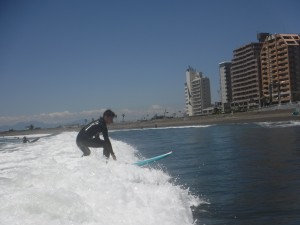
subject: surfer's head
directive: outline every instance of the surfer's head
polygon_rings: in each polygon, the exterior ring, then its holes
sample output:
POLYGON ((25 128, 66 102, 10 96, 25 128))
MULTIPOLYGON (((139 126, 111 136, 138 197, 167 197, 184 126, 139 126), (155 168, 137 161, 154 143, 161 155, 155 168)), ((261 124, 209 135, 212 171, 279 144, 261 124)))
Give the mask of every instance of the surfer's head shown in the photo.
POLYGON ((28 141, 26 137, 24 135, 23 139, 23 143, 26 143, 28 141))
POLYGON ((104 119, 107 124, 113 123, 113 119, 118 116, 114 113, 114 112, 109 109, 107 110, 103 113, 103 117, 104 119))

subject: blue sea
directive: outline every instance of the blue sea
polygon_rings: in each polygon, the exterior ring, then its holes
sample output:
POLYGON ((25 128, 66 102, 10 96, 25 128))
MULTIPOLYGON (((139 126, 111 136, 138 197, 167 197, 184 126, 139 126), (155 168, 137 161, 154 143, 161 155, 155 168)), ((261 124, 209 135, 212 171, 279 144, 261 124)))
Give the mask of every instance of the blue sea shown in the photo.
POLYGON ((52 136, 36 134, 27 137, 33 139, 39 135, 40 140, 34 143, 22 144, 20 137, 0 137, 0 224, 31 224, 92 225, 96 224, 161 225, 211 225, 225 224, 248 225, 256 224, 287 225, 300 224, 300 121, 288 121, 284 122, 275 122, 160 128, 112 131, 109 133, 118 161, 104 160, 101 149, 92 149, 91 156, 82 158, 75 142, 77 132, 67 132, 52 136), (137 160, 151 157, 171 151, 172 155, 150 166, 138 167, 131 164, 137 160))

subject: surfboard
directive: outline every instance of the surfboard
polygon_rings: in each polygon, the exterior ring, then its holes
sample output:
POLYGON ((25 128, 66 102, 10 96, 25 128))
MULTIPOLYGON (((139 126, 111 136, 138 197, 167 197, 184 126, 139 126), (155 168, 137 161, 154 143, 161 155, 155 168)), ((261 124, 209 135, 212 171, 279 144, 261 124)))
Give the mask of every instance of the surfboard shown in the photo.
POLYGON ((133 164, 133 165, 142 166, 150 164, 162 159, 172 154, 172 151, 161 155, 160 155, 147 159, 138 161, 134 163, 133 164))
POLYGON ((32 143, 37 141, 41 138, 39 136, 38 138, 36 138, 31 141, 28 142, 32 143))

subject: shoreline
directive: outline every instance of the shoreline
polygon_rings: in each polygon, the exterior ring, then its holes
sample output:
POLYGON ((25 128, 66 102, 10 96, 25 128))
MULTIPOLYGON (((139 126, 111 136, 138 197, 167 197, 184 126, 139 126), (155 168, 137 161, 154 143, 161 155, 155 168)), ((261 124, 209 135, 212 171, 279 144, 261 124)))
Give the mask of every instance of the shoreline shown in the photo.
POLYGON ((300 116, 296 116, 292 115, 293 109, 285 109, 287 110, 263 111, 247 112, 232 114, 209 115, 205 116, 200 116, 184 118, 177 118, 169 119, 167 118, 159 120, 148 121, 144 121, 129 123, 131 122, 125 123, 120 123, 111 125, 109 129, 135 129, 152 128, 173 127, 201 125, 216 125, 225 124, 242 123, 265 122, 270 122, 293 121, 300 121, 300 116))
MULTIPOLYGON (((300 116, 292 115, 293 109, 277 109, 279 110, 265 111, 258 111, 229 114, 208 115, 182 118, 168 118, 153 120, 142 121, 132 122, 120 122, 109 125, 107 129, 111 130, 137 129, 150 128, 175 127, 187 126, 202 125, 214 125, 223 124, 242 123, 265 122, 297 121, 300 121, 300 116)), ((13 136, 20 135, 43 134, 55 134, 70 131, 79 131, 82 127, 74 127, 70 128, 49 128, 29 130, 24 130, 6 131, 0 132, 0 136, 13 136)))

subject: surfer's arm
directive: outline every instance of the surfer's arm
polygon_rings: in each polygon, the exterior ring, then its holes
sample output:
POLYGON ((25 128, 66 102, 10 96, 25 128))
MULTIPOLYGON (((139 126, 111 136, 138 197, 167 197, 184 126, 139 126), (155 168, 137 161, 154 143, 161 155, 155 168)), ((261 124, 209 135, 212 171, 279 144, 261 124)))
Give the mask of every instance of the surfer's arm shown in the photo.
POLYGON ((110 141, 108 137, 107 137, 106 141, 105 139, 108 148, 109 148, 110 153, 113 159, 116 160, 116 156, 115 155, 110 141))
POLYGON ((116 157, 113 151, 112 153, 111 151, 111 155, 114 160, 116 160, 116 157))
POLYGON ((109 150, 111 155, 114 160, 116 160, 116 157, 113 150, 110 140, 108 136, 108 132, 107 129, 103 132, 103 136, 105 143, 106 141, 106 145, 108 149, 109 150))
POLYGON ((107 142, 106 140, 107 144, 107 145, 111 154, 113 159, 116 160, 116 156, 115 155, 110 141, 108 137, 107 138, 107 142))

